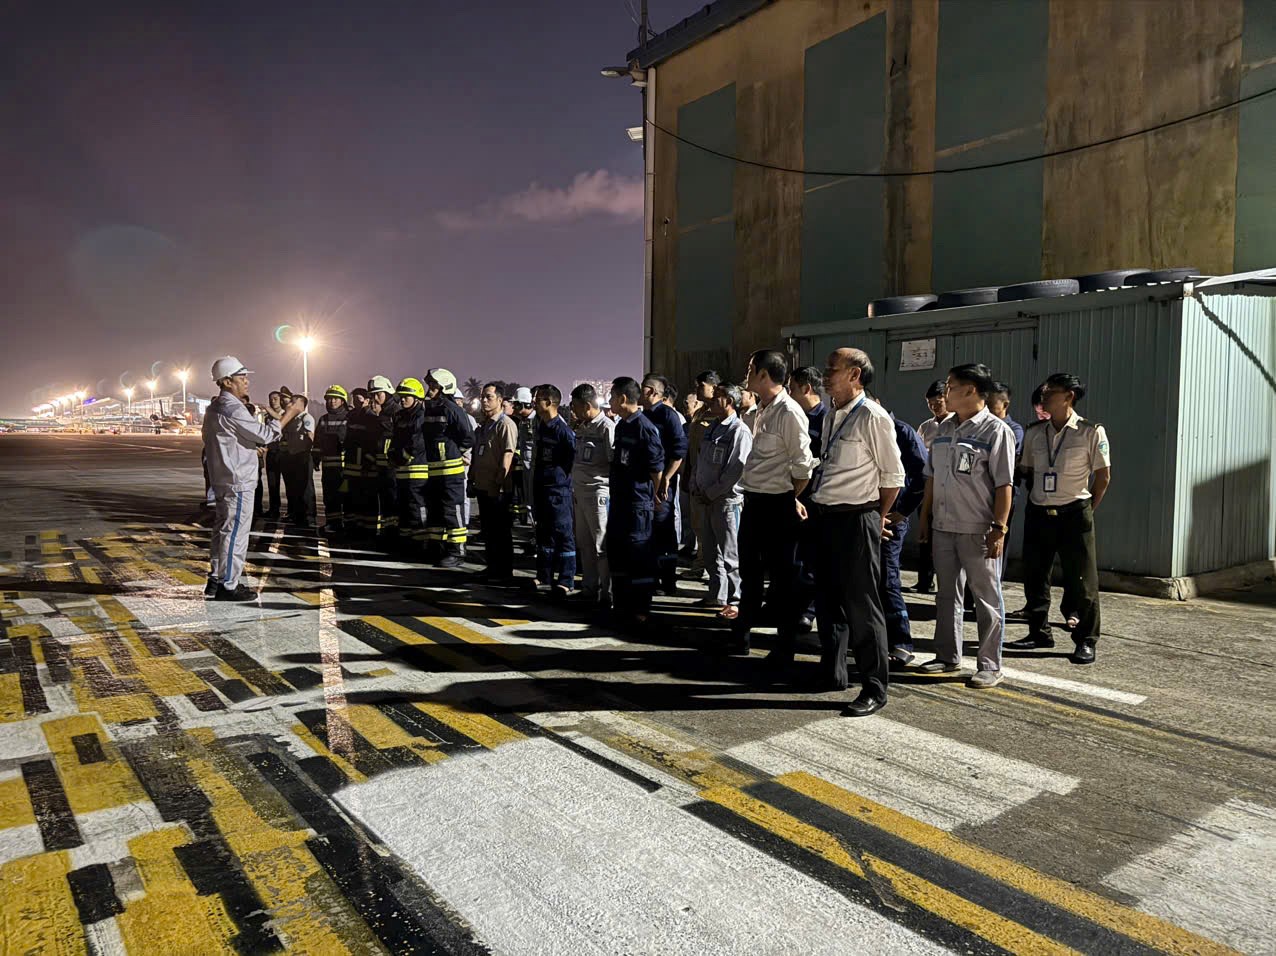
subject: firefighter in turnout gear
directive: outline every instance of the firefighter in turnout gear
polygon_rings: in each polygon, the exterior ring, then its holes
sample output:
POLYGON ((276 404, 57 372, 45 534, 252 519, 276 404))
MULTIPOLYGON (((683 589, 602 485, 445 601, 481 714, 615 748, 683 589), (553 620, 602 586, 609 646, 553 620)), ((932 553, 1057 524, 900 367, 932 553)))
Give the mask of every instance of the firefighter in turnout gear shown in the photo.
POLYGON ((348 413, 345 433, 343 474, 346 488, 345 506, 345 527, 348 535, 366 537, 375 533, 377 510, 377 490, 375 464, 375 436, 379 427, 375 410, 371 406, 367 389, 355 389, 351 394, 355 406, 348 413))
POLYGON ((474 445, 474 434, 468 416, 455 402, 456 378, 448 369, 436 368, 428 373, 423 430, 429 473, 426 491, 427 517, 426 521, 427 559, 434 561, 441 567, 456 567, 461 564, 467 533, 464 517, 465 495, 465 464, 463 457, 474 445))
POLYGON ((430 469, 426 451, 426 441, 423 429, 425 414, 425 388, 419 379, 409 377, 402 380, 395 392, 402 405, 394 417, 394 428, 389 450, 389 457, 396 470, 399 511, 399 539, 405 550, 416 552, 426 549, 426 492, 430 469))
POLYGON ((394 388, 389 379, 383 376, 376 376, 370 383, 369 389, 372 407, 376 414, 375 442, 373 452, 374 456, 377 494, 377 508, 373 531, 384 547, 392 549, 396 544, 398 529, 397 479, 394 466, 389 461, 388 452, 394 425, 394 416, 400 408, 398 398, 393 394, 394 388))
POLYGON ((327 411, 318 421, 312 455, 321 470, 321 484, 326 516, 325 532, 340 533, 344 530, 344 519, 346 490, 343 470, 344 452, 348 421, 348 395, 344 387, 334 384, 328 388, 324 395, 327 411))

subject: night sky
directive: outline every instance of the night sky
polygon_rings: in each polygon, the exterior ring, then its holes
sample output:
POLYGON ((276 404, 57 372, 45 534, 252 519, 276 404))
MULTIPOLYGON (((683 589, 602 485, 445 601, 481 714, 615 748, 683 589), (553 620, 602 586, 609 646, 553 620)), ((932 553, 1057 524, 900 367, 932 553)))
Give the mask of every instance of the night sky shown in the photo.
MULTIPOLYGON (((640 372, 642 316, 642 151, 623 132, 640 121, 640 95, 623 80, 604 80, 598 68, 622 60, 637 38, 625 0, 485 0, 384 4, 323 1, 307 3, 100 5, 119 9, 71 15, 66 5, 17 2, 0 17, 0 303, 4 331, 2 412, 16 414, 79 385, 105 395, 189 362, 194 392, 209 393, 208 366, 217 355, 233 353, 259 373, 253 392, 260 395, 283 382, 300 389, 300 353, 274 339, 278 325, 310 326, 322 344, 309 363, 312 395, 334 380, 352 387, 376 372, 397 378, 443 364, 459 376, 557 383, 640 372)), ((693 1, 653 2, 653 26, 660 30, 697 8, 693 1)))

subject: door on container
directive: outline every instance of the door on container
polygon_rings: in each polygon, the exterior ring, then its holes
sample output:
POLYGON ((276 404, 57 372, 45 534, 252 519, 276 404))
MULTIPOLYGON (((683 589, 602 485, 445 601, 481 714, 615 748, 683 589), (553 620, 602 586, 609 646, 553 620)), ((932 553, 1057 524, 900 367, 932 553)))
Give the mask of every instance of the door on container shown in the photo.
MULTIPOLYGON (((959 333, 954 337, 952 366, 977 361, 988 366, 996 380, 1010 386, 1012 397, 1009 415, 1025 428, 1035 420, 1030 398, 1039 381, 1037 366, 1037 324, 1035 320, 1026 320, 1021 323, 988 330, 959 333)), ((1023 513, 1027 498, 1027 489, 1020 489, 1016 499, 1009 543, 1009 555, 1013 560, 1022 557, 1023 513)))

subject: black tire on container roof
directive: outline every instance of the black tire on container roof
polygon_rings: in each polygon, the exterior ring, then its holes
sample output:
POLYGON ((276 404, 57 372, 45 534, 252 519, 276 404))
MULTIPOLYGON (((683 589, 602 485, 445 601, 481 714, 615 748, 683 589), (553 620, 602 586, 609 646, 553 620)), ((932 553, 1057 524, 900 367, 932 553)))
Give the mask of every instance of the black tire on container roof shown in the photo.
POLYGON ((868 302, 867 317, 878 317, 911 313, 919 310, 925 306, 936 301, 936 296, 929 294, 921 294, 886 297, 868 302))
POLYGON ((1075 277, 1079 284, 1080 292, 1100 291, 1125 286, 1129 277, 1147 271, 1145 267, 1135 269, 1109 270, 1075 277))
POLYGON ((942 292, 937 297, 938 308, 946 308, 993 303, 997 301, 998 287, 980 287, 942 292))
POLYGON ((1202 275, 1196 267, 1175 267, 1161 270, 1151 270, 1134 274, 1127 278, 1127 285, 1141 286, 1167 282, 1180 282, 1195 276, 1202 275))
POLYGON ((997 301, 1002 302, 1020 301, 1043 298, 1049 298, 1075 294, 1079 291, 1079 284, 1077 279, 1052 279, 1021 283, 1002 287, 998 290, 997 301))

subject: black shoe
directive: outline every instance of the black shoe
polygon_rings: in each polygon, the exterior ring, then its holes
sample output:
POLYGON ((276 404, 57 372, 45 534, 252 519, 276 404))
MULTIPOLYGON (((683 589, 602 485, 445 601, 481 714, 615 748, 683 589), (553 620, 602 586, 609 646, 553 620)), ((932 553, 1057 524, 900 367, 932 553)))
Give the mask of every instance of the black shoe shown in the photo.
POLYGON ((565 585, 557 584, 551 590, 550 595, 553 600, 560 601, 567 599, 570 593, 569 589, 565 585))
POLYGON ((258 593, 252 589, 240 583, 235 589, 231 590, 227 589, 223 586, 219 586, 214 599, 218 601, 239 602, 246 602, 255 601, 258 597, 258 593))
POLYGON ((438 561, 436 566, 442 568, 455 568, 459 567, 464 563, 460 555, 448 554, 438 561))
POLYGON ((841 716, 852 717, 867 717, 881 710, 886 704, 885 700, 862 692, 859 697, 848 705, 842 712, 841 716))
POLYGON ((955 673, 961 671, 961 664, 946 662, 937 658, 929 661, 922 665, 917 669, 919 673, 930 675, 935 675, 955 673))
POLYGON ((919 594, 935 594, 935 589, 933 583, 923 583, 919 583, 910 587, 902 588, 901 590, 919 594))
POLYGON ((1030 635, 1021 639, 1011 642, 1007 642, 1003 647, 1014 650, 1031 650, 1045 648, 1052 648, 1056 645, 1052 637, 1044 636, 1030 635))
POLYGON ((888 659, 889 670, 902 670, 906 668, 912 663, 915 658, 914 654, 906 650, 898 649, 890 652, 888 659))
POLYGON ((794 663, 795 649, 791 646, 776 646, 763 659, 767 669, 774 672, 782 672, 794 663))
POLYGON ((1028 616, 1028 608, 1025 604, 1025 606, 1013 611, 1007 612, 1006 617, 1009 619, 1026 620, 1028 616))
POLYGON ((208 577, 203 593, 205 598, 215 598, 220 588, 220 583, 211 577, 208 577))
POLYGON ((750 640, 747 636, 742 638, 733 635, 717 646, 717 650, 721 653, 728 656, 749 656, 751 648, 750 640))
POLYGON ((808 615, 803 615, 799 620, 796 626, 796 632, 799 634, 809 634, 814 629, 815 619, 808 615))
POLYGON ((1071 663, 1082 665, 1094 663, 1096 658, 1094 641, 1088 639, 1077 642, 1074 652, 1070 658, 1071 663))

